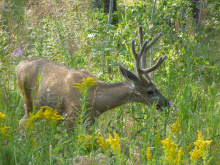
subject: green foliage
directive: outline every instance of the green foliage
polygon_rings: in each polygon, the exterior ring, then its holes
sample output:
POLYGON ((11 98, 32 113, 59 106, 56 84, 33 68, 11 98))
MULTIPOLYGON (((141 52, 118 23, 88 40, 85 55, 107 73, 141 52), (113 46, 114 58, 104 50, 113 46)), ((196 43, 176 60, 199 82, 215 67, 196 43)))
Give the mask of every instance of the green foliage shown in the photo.
MULTIPOLYGON (((119 22, 117 26, 107 25, 107 15, 98 11, 93 11, 90 6, 90 1, 61 1, 57 0, 47 1, 28 1, 24 0, 14 1, 8 1, 0 2, 0 54, 0 112, 7 115, 1 122, 0 128, 11 127, 6 133, 10 136, 4 137, 0 134, 0 165, 9 164, 58 164, 88 164, 92 162, 99 164, 162 164, 166 162, 163 148, 161 141, 165 140, 172 131, 174 123, 178 120, 178 127, 179 133, 172 133, 172 140, 178 149, 181 147, 184 154, 181 158, 183 164, 191 163, 190 154, 194 149, 193 145, 197 138, 197 130, 199 130, 205 139, 211 142, 205 163, 215 164, 220 162, 219 133, 220 119, 219 104, 219 88, 220 82, 219 69, 220 33, 219 4, 217 0, 207 1, 201 8, 201 16, 200 25, 196 24, 192 17, 191 6, 191 1, 157 1, 153 18, 152 15, 153 2, 149 1, 138 1, 129 5, 118 0, 118 10, 119 22), (137 52, 139 50, 138 29, 139 24, 143 26, 144 34, 144 39, 151 40, 156 33, 162 32, 164 36, 153 46, 154 64, 161 56, 168 55, 164 65, 154 72, 152 80, 160 90, 174 105, 165 109, 162 113, 156 112, 155 107, 149 108, 144 105, 136 103, 131 103, 107 112, 99 118, 95 125, 91 127, 90 134, 89 147, 84 146, 85 141, 81 141, 76 137, 81 133, 86 135, 85 126, 78 124, 74 131, 67 130, 66 123, 60 122, 55 124, 42 120, 37 120, 31 129, 26 130, 18 124, 24 113, 23 100, 18 89, 15 70, 17 65, 21 60, 36 56, 40 56, 76 69, 84 68, 93 72, 99 80, 112 83, 123 81, 118 68, 118 63, 134 72, 134 65, 131 50, 131 41, 135 39, 137 52), (102 148, 95 142, 95 132, 107 139, 114 130, 119 135, 121 152, 119 156, 111 152, 103 152, 102 148), (152 154, 150 160, 146 160, 146 152, 152 154)), ((81 101, 83 113, 80 118, 81 123, 88 104, 86 91, 81 101)), ((199 159, 197 164, 202 164, 205 160, 199 159)))

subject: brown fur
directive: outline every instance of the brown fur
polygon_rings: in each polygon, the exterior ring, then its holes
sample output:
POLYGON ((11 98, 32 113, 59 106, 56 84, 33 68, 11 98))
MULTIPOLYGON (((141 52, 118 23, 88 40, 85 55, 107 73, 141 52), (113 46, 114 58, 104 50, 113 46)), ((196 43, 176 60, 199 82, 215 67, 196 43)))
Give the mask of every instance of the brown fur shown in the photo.
MULTIPOLYGON (((87 102, 91 103, 87 107, 89 110, 85 113, 89 114, 88 119, 93 123, 98 116, 108 110, 129 102, 140 102, 147 105, 152 106, 155 101, 157 104, 157 109, 162 111, 163 110, 162 106, 168 105, 168 102, 164 96, 158 91, 156 87, 151 81, 148 75, 148 73, 158 68, 166 58, 166 56, 160 58, 156 64, 150 68, 146 69, 146 51, 158 40, 162 33, 158 33, 148 45, 146 40, 143 44, 143 33, 141 25, 139 29, 140 40, 142 44, 140 54, 136 53, 133 39, 132 44, 132 51, 135 58, 136 66, 136 75, 119 65, 120 70, 122 74, 127 81, 126 82, 111 84, 99 81, 89 72, 83 69, 81 70, 75 70, 64 66, 46 59, 37 57, 22 61, 17 67, 17 74, 18 84, 24 98, 26 114, 21 120, 21 123, 28 119, 30 114, 34 108, 37 112, 42 106, 48 106, 58 111, 59 115, 66 115, 68 121, 77 117, 81 109, 80 101, 81 96, 78 89, 74 88, 74 83, 81 83, 83 78, 92 77, 96 80, 98 85, 90 88, 88 92, 89 94, 87 102), (142 65, 143 69, 140 68, 140 61, 142 57, 142 65)), ((69 121, 69 128, 74 125, 69 121)))
MULTIPOLYGON (((74 83, 81 83, 82 78, 90 77, 94 77, 98 84, 98 86, 92 87, 89 91, 89 102, 91 103, 88 108, 92 108, 88 112, 93 123, 96 117, 108 110, 126 103, 135 101, 144 103, 148 105, 153 105, 153 99, 148 96, 144 96, 144 91, 155 87, 151 83, 151 86, 146 85, 139 93, 134 92, 133 86, 131 80, 123 83, 110 84, 98 81, 91 73, 85 70, 75 70, 61 65, 43 58, 36 57, 21 62, 17 67, 17 74, 18 84, 22 92, 24 98, 26 114, 20 121, 23 122, 29 118, 29 114, 33 111, 33 102, 37 103, 36 104, 35 110, 37 111, 43 106, 48 106, 58 111, 60 115, 67 114, 67 119, 71 119, 75 118, 80 111, 81 106, 78 100, 79 100, 81 96, 79 93, 78 89, 74 88, 74 83)), ((162 101, 157 103, 163 106, 166 98, 162 97, 162 101)))
POLYGON ((91 73, 85 70, 76 70, 72 69, 42 58, 35 57, 21 62, 17 68, 17 74, 18 84, 22 92, 24 98, 25 104, 26 113, 24 117, 21 122, 25 119, 29 117, 29 113, 33 111, 33 101, 36 101, 36 110, 38 110, 43 106, 48 106, 54 109, 58 110, 59 114, 64 115, 62 114, 67 114, 72 117, 76 114, 73 112, 80 110, 80 106, 81 106, 77 100, 81 97, 77 89, 73 87, 75 83, 81 83, 81 78, 91 77, 95 77, 91 73))

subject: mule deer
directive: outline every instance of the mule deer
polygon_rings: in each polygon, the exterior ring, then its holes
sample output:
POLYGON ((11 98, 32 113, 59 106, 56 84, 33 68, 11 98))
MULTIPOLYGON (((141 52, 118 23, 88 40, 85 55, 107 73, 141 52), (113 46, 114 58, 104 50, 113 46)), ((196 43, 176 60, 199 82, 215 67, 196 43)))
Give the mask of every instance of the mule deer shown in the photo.
POLYGON ((81 106, 79 100, 81 96, 77 88, 73 88, 74 83, 80 83, 82 78, 92 77, 96 80, 98 85, 90 88, 88 92, 89 93, 88 102, 90 102, 87 113, 89 116, 90 122, 93 123, 98 116, 108 110, 129 102, 140 102, 147 105, 152 106, 155 101, 156 105, 156 108, 161 111, 164 109, 161 107, 168 105, 167 99, 161 94, 153 83, 152 83, 148 74, 149 73, 157 69, 163 62, 167 56, 161 57, 156 64, 149 68, 146 67, 146 53, 160 37, 162 33, 158 33, 148 44, 147 40, 143 42, 143 33, 141 25, 139 29, 140 49, 140 53, 136 53, 135 48, 135 40, 132 41, 132 52, 134 56, 136 75, 131 72, 120 65, 118 65, 123 76, 127 81, 119 83, 110 84, 99 81, 89 72, 83 69, 81 70, 75 70, 43 58, 35 57, 23 61, 18 65, 17 70, 18 85, 22 92, 24 98, 26 114, 21 120, 21 123, 28 119, 30 114, 33 110, 33 102, 35 102, 36 110, 38 110, 43 106, 48 106, 58 111, 60 115, 67 114, 69 120, 77 117, 77 111, 79 111, 81 106))

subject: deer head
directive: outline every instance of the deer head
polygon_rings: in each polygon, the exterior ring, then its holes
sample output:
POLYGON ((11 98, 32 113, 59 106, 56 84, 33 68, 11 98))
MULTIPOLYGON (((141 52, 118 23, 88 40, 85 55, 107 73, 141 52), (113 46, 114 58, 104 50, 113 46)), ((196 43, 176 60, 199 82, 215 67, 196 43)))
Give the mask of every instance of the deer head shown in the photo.
POLYGON ((148 41, 147 40, 143 42, 143 33, 142 26, 140 26, 139 29, 140 50, 140 52, 136 54, 135 45, 135 40, 132 40, 132 52, 134 57, 135 63, 135 70, 136 74, 134 74, 120 65, 119 66, 121 72, 125 79, 132 82, 133 86, 132 87, 135 94, 135 101, 137 101, 143 103, 147 105, 152 106, 155 101, 157 104, 156 108, 160 111, 164 111, 162 107, 168 105, 168 101, 167 100, 158 90, 150 78, 149 73, 155 70, 164 62, 167 57, 166 54, 164 57, 160 57, 156 64, 148 68, 147 69, 146 58, 147 52, 160 37, 161 37, 162 33, 160 33, 156 34, 154 38, 148 43, 148 41))

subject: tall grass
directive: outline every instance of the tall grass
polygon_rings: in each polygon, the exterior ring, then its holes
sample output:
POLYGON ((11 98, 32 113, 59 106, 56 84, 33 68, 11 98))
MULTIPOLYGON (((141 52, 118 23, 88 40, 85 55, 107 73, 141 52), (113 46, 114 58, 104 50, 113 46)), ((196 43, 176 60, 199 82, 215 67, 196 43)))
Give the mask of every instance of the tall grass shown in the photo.
MULTIPOLYGON (((179 9, 185 5, 178 1, 174 1, 175 5, 167 4, 165 8, 162 1, 156 3, 155 20, 151 23, 151 8, 153 4, 149 2, 119 3, 119 23, 116 27, 107 25, 107 16, 100 12, 91 10, 90 1, 73 1, 69 0, 63 1, 29 1, 22 0, 0 2, 1 8, 0 19, 1 23, 0 40, 0 111, 7 116, 0 120, 0 128, 9 127, 5 132, 0 131, 0 165, 21 164, 146 164, 220 164, 220 153, 219 128, 220 124, 219 99, 219 87, 220 83, 219 68, 219 30, 216 25, 212 27, 213 23, 211 17, 218 26, 220 21, 215 15, 219 11, 208 8, 210 12, 202 23, 199 32, 191 17, 189 9, 186 8, 187 18, 181 18, 179 9), (119 82, 124 81, 118 69, 118 63, 134 72, 134 66, 131 51, 131 40, 135 39, 138 44, 138 25, 143 25, 145 33, 145 38, 150 40, 157 32, 162 32, 163 36, 154 47, 154 62, 162 55, 167 55, 168 59, 154 74, 152 79, 160 90, 174 105, 165 109, 161 114, 154 109, 137 103, 130 103, 110 111, 99 117, 88 134, 84 125, 77 124, 74 131, 69 131, 64 122, 51 123, 46 120, 40 119, 34 122, 35 127, 27 128, 18 124, 25 112, 23 99, 17 85, 16 72, 16 66, 21 60, 36 56, 41 56, 76 69, 84 68, 90 70, 101 80, 107 82, 119 82), (206 141, 211 141, 208 151, 203 153, 197 161, 193 161, 190 154, 195 148, 194 142, 198 139, 198 130, 206 141), (183 156, 181 157, 182 163, 178 163, 174 160, 168 159, 169 153, 163 146, 161 142, 169 137, 170 132, 175 145, 176 155, 171 159, 176 159, 177 151, 182 147, 183 156), (120 138, 120 150, 116 151, 107 139, 116 139, 117 134, 120 138), (97 139, 98 135, 103 138, 108 146, 105 150, 97 139), (166 21, 171 17, 175 22, 175 26, 170 27, 166 21), (177 132, 173 131, 176 121, 180 125, 177 132), (185 23, 185 32, 181 32, 180 23, 185 23), (146 154, 149 150, 152 155, 148 160, 146 154)), ((81 105, 86 105, 85 100, 81 105)))

